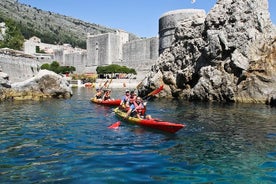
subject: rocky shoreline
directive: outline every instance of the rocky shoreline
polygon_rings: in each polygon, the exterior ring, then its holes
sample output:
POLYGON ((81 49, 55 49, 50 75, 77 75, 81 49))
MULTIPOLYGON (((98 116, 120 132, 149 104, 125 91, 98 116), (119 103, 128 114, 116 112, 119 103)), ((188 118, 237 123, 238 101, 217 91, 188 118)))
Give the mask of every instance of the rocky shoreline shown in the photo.
MULTIPOLYGON (((124 90, 126 89, 133 90, 137 90, 143 81, 141 81, 134 79, 99 79, 94 83, 90 86, 80 85, 82 86, 71 86, 66 78, 53 72, 46 70, 41 70, 36 76, 25 81, 16 83, 10 84, 8 79, 8 75, 0 71, 0 101, 11 100, 19 101, 30 100, 39 101, 44 99, 55 98, 70 98, 73 94, 72 87, 88 87, 99 88, 120 89, 124 90)), ((276 96, 271 96, 267 99, 266 104, 276 108, 276 96)), ((160 94, 164 93, 168 89, 164 89, 160 94)))
POLYGON ((4 77, 0 77, 0 101, 9 100, 35 100, 37 101, 49 98, 70 98, 73 94, 72 90, 69 86, 68 81, 63 77, 53 72, 46 70, 40 70, 36 76, 29 79, 25 81, 16 83, 10 84, 8 79, 8 75, 0 71, 0 76, 6 76, 4 77))
POLYGON ((120 89, 124 89, 135 90, 140 82, 136 79, 97 79, 96 83, 92 83, 89 85, 85 86, 85 84, 75 85, 70 85, 67 78, 50 71, 46 70, 40 70, 37 75, 29 79, 22 82, 10 83, 8 74, 4 73, 5 72, 0 71, 0 102, 6 100, 13 100, 18 101, 29 100, 33 100, 37 101, 50 98, 70 98, 73 94, 72 87, 88 87, 101 88, 120 89))

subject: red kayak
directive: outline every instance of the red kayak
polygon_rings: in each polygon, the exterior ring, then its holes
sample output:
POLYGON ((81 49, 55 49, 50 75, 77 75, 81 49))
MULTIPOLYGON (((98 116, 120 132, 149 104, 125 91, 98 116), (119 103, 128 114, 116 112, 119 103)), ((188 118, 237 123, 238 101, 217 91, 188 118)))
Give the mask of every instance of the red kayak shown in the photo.
POLYGON ((120 119, 121 118, 126 121, 147 127, 160 130, 171 133, 175 133, 176 132, 184 127, 186 126, 182 124, 173 123, 164 121, 162 121, 154 119, 141 119, 133 117, 131 117, 125 118, 126 114, 126 112, 124 112, 118 108, 115 108, 114 110, 116 117, 117 115, 120 119))
POLYGON ((102 105, 111 106, 119 106, 121 102, 121 99, 114 99, 104 100, 100 100, 95 98, 91 98, 91 102, 102 105))

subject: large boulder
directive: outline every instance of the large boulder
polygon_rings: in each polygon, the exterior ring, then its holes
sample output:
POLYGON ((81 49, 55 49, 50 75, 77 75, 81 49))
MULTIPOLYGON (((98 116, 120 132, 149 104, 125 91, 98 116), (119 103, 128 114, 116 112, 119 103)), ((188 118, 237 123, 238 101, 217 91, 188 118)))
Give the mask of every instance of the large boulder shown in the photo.
POLYGON ((229 0, 219 0, 207 15, 204 21, 200 20, 178 22, 179 26, 175 30, 175 40, 170 47, 163 52, 143 82, 143 87, 139 89, 140 96, 146 94, 163 83, 165 87, 160 96, 180 98, 191 100, 223 101, 230 102, 245 102, 268 103, 274 99, 276 92, 276 30, 270 19, 267 0, 251 0, 247 1, 229 0))
POLYGON ((70 98, 73 94, 68 82, 65 78, 51 71, 45 70, 40 70, 38 74, 34 77, 25 81, 11 84, 10 88, 1 87, 0 90, 0 99, 3 100, 7 99, 20 100, 40 100, 46 98, 70 98))

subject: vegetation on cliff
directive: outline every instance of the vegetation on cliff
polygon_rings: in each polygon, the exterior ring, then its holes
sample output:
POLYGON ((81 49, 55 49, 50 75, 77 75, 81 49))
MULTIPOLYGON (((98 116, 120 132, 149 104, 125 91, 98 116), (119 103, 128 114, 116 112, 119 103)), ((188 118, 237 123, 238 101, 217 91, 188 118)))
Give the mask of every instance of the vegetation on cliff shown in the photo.
POLYGON ((12 20, 10 19, 8 19, 5 21, 6 27, 5 35, 3 35, 4 40, 0 40, 0 48, 8 48, 16 50, 21 50, 24 42, 24 37, 21 32, 21 31, 18 27, 16 23, 12 20))
MULTIPOLYGON (((43 43, 56 44, 61 44, 68 43, 74 47, 77 47, 85 49, 86 47, 86 41, 88 33, 92 35, 107 33, 115 33, 116 29, 109 28, 93 23, 89 23, 73 18, 48 11, 44 11, 35 7, 32 7, 28 5, 19 3, 18 1, 12 0, 0 0, 0 22, 5 22, 9 19, 14 20, 16 26, 21 32, 25 39, 28 39, 34 36, 39 37, 43 43)), ((138 38, 134 34, 130 34, 130 40, 138 38)))

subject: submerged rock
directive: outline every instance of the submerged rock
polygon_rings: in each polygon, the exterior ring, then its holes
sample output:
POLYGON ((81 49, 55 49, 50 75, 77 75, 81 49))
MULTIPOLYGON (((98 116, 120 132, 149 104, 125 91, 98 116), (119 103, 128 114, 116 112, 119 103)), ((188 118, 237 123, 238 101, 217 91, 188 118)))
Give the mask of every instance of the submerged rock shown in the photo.
POLYGON ((20 100, 40 100, 46 98, 69 98, 73 95, 72 90, 69 86, 69 84, 67 80, 61 76, 53 72, 46 70, 40 70, 38 74, 34 77, 25 81, 11 84, 10 88, 6 88, 2 87, 0 89, 0 99, 3 100, 7 99, 20 100))
POLYGON ((262 0, 238 1, 236 0, 218 0, 216 4, 202 22, 202 15, 200 20, 187 21, 179 22, 179 26, 175 30, 175 39, 170 48, 166 49, 160 56, 157 63, 153 66, 150 73, 148 74, 143 82, 143 87, 139 89, 139 94, 144 95, 161 85, 164 84, 164 90, 158 96, 181 98, 192 100, 219 101, 230 102, 244 102, 267 103, 271 101, 271 96, 276 95, 276 31, 275 27, 271 22, 268 10, 268 0, 262 0))

